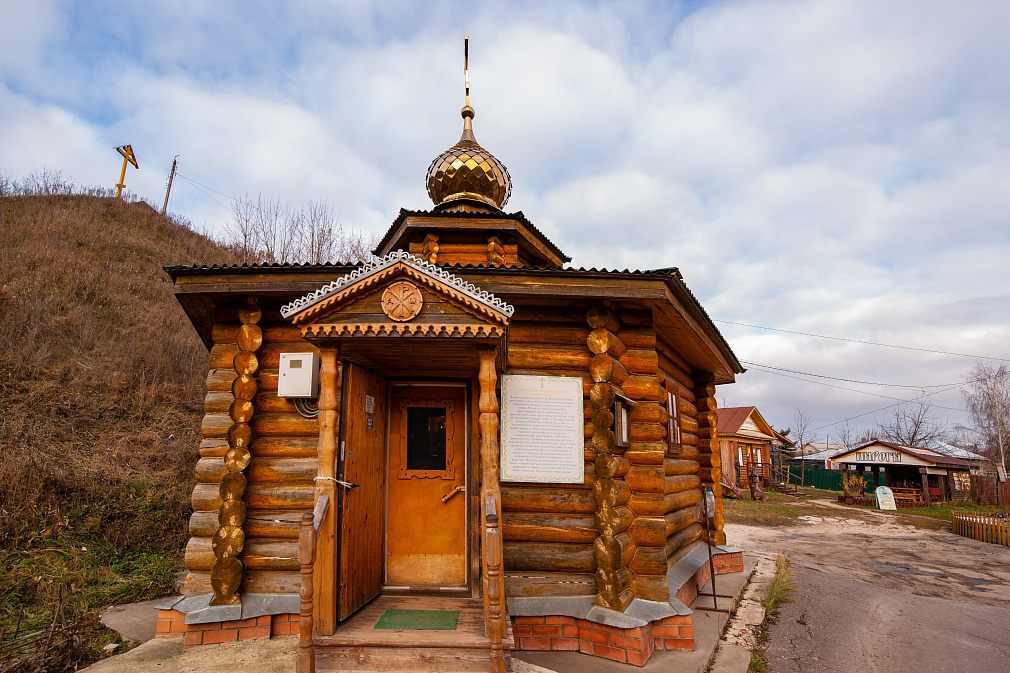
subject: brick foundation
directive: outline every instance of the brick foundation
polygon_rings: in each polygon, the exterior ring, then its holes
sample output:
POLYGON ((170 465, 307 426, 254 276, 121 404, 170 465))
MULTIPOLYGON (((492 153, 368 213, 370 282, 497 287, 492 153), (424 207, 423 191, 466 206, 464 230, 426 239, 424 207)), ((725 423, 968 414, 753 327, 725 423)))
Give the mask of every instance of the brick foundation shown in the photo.
MULTIPOLYGON (((614 627, 568 616, 517 616, 512 618, 516 651, 578 651, 586 654, 643 667, 655 650, 695 650, 692 615, 666 617, 641 627, 629 628, 614 627)), ((686 605, 690 605, 698 595, 699 591, 711 578, 711 570, 707 560, 677 592, 676 598, 686 605)), ((743 556, 740 551, 713 554, 713 564, 716 574, 744 571, 743 556)))
POLYGON ((233 621, 196 624, 185 624, 185 613, 174 610, 159 610, 156 637, 173 637, 184 638, 184 644, 186 648, 202 645, 239 641, 285 635, 299 635, 299 615, 295 614, 268 615, 233 621))
POLYGON ((642 627, 628 628, 613 627, 567 616, 539 616, 517 617, 513 618, 513 633, 516 643, 516 650, 563 651, 576 651, 624 663, 643 666, 655 650, 694 650, 693 628, 690 615, 669 617, 642 627))

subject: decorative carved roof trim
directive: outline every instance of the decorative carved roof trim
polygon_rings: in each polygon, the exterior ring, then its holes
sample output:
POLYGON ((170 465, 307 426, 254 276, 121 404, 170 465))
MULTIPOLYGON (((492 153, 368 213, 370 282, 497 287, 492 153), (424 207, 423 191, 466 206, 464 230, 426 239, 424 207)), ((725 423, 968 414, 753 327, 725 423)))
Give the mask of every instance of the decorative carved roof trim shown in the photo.
MULTIPOLYGON (((436 266, 423 261, 404 251, 394 251, 382 258, 367 264, 309 294, 281 307, 281 315, 296 322, 303 322, 349 294, 344 290, 358 289, 369 286, 388 276, 386 272, 401 264, 453 291, 460 299, 467 298, 472 301, 467 302, 490 317, 500 314, 508 318, 515 312, 513 307, 490 293, 436 266), (305 309, 317 308, 310 312, 305 309), (326 306, 317 306, 324 302, 326 306)), ((420 279, 416 274, 408 274, 420 279)))
POLYGON ((448 337, 501 338, 505 333, 505 327, 493 325, 474 325, 422 323, 341 323, 337 324, 318 323, 301 326, 302 337, 348 337, 352 336, 367 337, 397 336, 448 337))

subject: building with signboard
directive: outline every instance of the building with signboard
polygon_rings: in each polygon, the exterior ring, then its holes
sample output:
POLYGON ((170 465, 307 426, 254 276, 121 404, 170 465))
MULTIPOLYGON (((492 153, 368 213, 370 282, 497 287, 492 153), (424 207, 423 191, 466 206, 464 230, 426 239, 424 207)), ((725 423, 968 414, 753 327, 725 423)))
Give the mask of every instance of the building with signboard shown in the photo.
POLYGON ((971 494, 970 464, 965 460, 947 455, 927 448, 906 446, 880 440, 873 440, 855 448, 836 453, 830 457, 831 464, 842 469, 846 479, 849 473, 863 474, 867 486, 885 486, 890 487, 898 501, 932 501, 967 500, 971 494))
POLYGON ((760 478, 771 479, 772 454, 771 449, 773 441, 789 445, 789 441, 768 424, 755 406, 741 407, 725 408, 719 411, 718 431, 724 479, 742 488, 749 487, 751 468, 760 478))
MULTIPOLYGON (((211 353, 183 600, 163 607, 161 630, 182 633, 190 645, 274 633, 301 633, 299 670, 340 668, 353 656, 394 657, 382 665, 415 668, 417 647, 430 659, 484 660, 502 671, 510 649, 570 649, 642 665, 655 649, 693 648, 689 603, 709 572, 703 540, 724 546, 715 386, 732 382, 742 367, 677 270, 614 271, 565 267, 570 259, 520 212, 504 212, 512 181, 504 165, 475 141, 469 104, 460 141, 433 161, 426 177, 433 210, 400 210, 367 264, 181 266, 168 268, 179 301, 211 353), (381 630, 378 620, 406 608, 455 613, 459 625, 432 640, 429 631, 381 630), (706 533, 698 507, 704 485, 717 495, 711 533, 706 533)), ((714 548, 721 570, 742 570, 740 550, 722 546, 714 548)))

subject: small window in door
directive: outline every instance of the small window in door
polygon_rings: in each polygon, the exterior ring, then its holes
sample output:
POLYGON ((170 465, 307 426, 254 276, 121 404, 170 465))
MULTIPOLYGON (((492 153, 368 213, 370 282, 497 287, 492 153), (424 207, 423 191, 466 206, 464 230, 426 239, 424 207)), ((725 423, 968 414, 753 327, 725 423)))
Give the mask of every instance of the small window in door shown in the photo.
POLYGON ((446 409, 442 407, 407 407, 407 455, 406 466, 407 470, 446 471, 446 409))

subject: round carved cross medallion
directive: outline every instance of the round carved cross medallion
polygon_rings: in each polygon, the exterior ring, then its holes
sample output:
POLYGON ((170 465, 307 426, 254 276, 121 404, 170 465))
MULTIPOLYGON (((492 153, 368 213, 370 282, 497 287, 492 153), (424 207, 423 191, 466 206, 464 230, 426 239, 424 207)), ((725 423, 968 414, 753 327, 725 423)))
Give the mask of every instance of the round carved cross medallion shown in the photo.
POLYGON ((382 294, 382 308, 385 314, 396 321, 408 321, 417 316, 422 308, 423 302, 420 290, 412 283, 405 281, 401 281, 390 285, 382 294))

